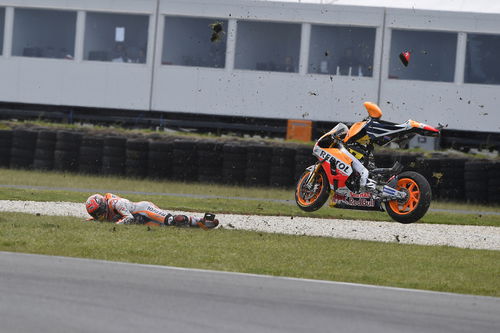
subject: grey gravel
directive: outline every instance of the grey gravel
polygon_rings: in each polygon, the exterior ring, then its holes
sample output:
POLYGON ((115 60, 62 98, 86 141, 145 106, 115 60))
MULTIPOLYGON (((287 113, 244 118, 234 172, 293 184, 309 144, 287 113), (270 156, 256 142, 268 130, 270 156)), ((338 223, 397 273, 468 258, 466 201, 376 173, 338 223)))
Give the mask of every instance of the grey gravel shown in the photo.
MULTIPOLYGON (((408 244, 431 245, 442 245, 462 248, 477 249, 500 250, 500 228, 491 226, 447 225, 435 224, 423 224, 415 223, 406 225, 395 222, 355 221, 351 220, 310 218, 304 217, 244 215, 227 214, 217 214, 223 228, 298 235, 318 236, 351 239, 408 244)), ((18 201, 0 200, 0 211, 21 212, 54 216, 72 216, 84 218, 88 217, 83 203, 18 201)), ((172 211, 173 214, 188 214, 199 215, 199 213, 172 211)))

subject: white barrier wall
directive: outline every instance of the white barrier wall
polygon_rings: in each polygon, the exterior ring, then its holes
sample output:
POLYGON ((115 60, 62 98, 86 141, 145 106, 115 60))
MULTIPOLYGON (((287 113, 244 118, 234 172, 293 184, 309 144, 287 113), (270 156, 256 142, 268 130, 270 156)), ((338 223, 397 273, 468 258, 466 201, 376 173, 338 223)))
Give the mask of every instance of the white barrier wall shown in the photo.
MULTIPOLYGON (((39 1, 33 0, 16 1, 2 1, 2 4, 6 6, 4 51, 0 59, 0 101, 41 104, 148 110, 150 106, 151 82, 151 67, 145 64, 136 64, 89 61, 84 60, 83 49, 85 10, 98 11, 108 11, 120 13, 147 15, 150 19, 150 39, 154 36, 156 0, 123 0, 119 2, 110 0, 74 0, 70 1, 58 0, 39 1), (28 8, 50 10, 61 9, 77 13, 76 23, 75 50, 67 50, 74 59, 56 59, 41 57, 25 57, 12 55, 11 42, 14 37, 13 32, 15 14, 15 8, 28 8)), ((154 42, 149 42, 149 55, 152 59, 154 42)))
MULTIPOLYGON (((476 14, 463 11, 475 9, 469 2, 466 7, 451 1, 439 4, 439 11, 413 7, 402 1, 335 1, 333 5, 237 0, 4 0, 0 5, 4 10, 4 36, 0 59, 0 101, 9 102, 158 111, 273 118, 353 122, 366 115, 361 103, 367 100, 379 103, 384 112, 384 119, 400 123, 411 117, 432 124, 446 124, 452 129, 500 132, 500 115, 497 110, 500 83, 477 77, 499 71, 499 61, 491 61, 491 68, 468 60, 484 53, 479 46, 500 44, 500 10, 491 6, 492 15, 481 9, 476 14), (41 45, 32 45, 38 41, 29 39, 29 32, 15 26, 15 8, 71 11, 76 13, 75 37, 64 35, 64 45, 58 45, 59 52, 74 42, 74 49, 67 52, 67 60, 54 53, 50 38, 41 45), (206 25, 206 35, 196 37, 210 40, 210 28, 206 21, 211 22, 224 21, 224 54, 213 64, 207 64, 207 58, 186 55, 180 50, 164 56, 165 50, 189 44, 197 27, 206 25), (351 75, 341 72, 341 58, 348 47, 349 37, 358 57, 368 52, 368 57, 359 63, 347 64, 351 75), (118 50, 110 47, 121 38, 136 53, 133 63, 116 63, 118 50), (199 25, 176 23, 177 31, 169 36, 171 44, 166 43, 165 19, 171 18, 204 19, 199 25), (124 37, 112 31, 98 32, 98 19, 113 14, 113 22, 101 27, 123 28, 124 37), (412 51, 409 68, 403 68, 396 55, 408 49, 412 51), (247 40, 238 35, 238 21, 241 25, 247 40), (287 34, 283 24, 293 27, 293 36, 287 34), (387 8, 392 2, 401 8, 387 8), (323 43, 331 33, 331 43, 323 43), (365 45, 367 35, 372 41, 365 45), (411 43, 414 36, 419 43, 411 43)), ((196 52, 212 52, 205 42, 200 41, 196 52)), ((478 0, 478 9, 485 4, 485 0, 478 0)))

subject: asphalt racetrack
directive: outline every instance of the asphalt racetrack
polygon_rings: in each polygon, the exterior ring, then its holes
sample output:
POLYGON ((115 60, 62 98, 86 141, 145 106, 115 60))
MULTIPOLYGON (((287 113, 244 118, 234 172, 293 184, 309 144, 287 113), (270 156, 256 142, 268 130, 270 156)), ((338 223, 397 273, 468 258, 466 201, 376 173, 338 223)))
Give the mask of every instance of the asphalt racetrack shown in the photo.
POLYGON ((306 280, 132 264, 59 257, 0 252, 0 332, 24 332, 249 332, 418 332, 500 332, 500 298, 461 295, 321 281, 306 280))

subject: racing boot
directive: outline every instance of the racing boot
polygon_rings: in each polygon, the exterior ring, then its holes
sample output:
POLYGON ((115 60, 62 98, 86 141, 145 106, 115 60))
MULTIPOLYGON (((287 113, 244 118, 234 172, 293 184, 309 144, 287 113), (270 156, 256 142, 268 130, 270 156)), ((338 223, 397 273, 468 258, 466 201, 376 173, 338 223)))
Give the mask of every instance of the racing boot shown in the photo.
POLYGON ((205 213, 204 217, 200 219, 197 223, 197 225, 201 228, 205 230, 211 229, 217 227, 219 224, 219 220, 217 219, 215 219, 215 214, 209 213, 205 213))
POLYGON ((377 183, 371 179, 367 179, 367 181, 365 185, 360 187, 360 192, 365 192, 376 193, 378 192, 376 187, 377 183))

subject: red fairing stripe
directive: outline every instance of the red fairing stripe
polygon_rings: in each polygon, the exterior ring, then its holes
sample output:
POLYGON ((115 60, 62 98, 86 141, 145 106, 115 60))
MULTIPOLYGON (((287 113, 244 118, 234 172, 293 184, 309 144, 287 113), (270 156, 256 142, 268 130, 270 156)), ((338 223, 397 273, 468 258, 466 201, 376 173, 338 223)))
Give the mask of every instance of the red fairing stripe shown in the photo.
POLYGON ((439 130, 435 128, 428 125, 426 125, 422 128, 425 130, 432 131, 438 133, 439 133, 439 130))

